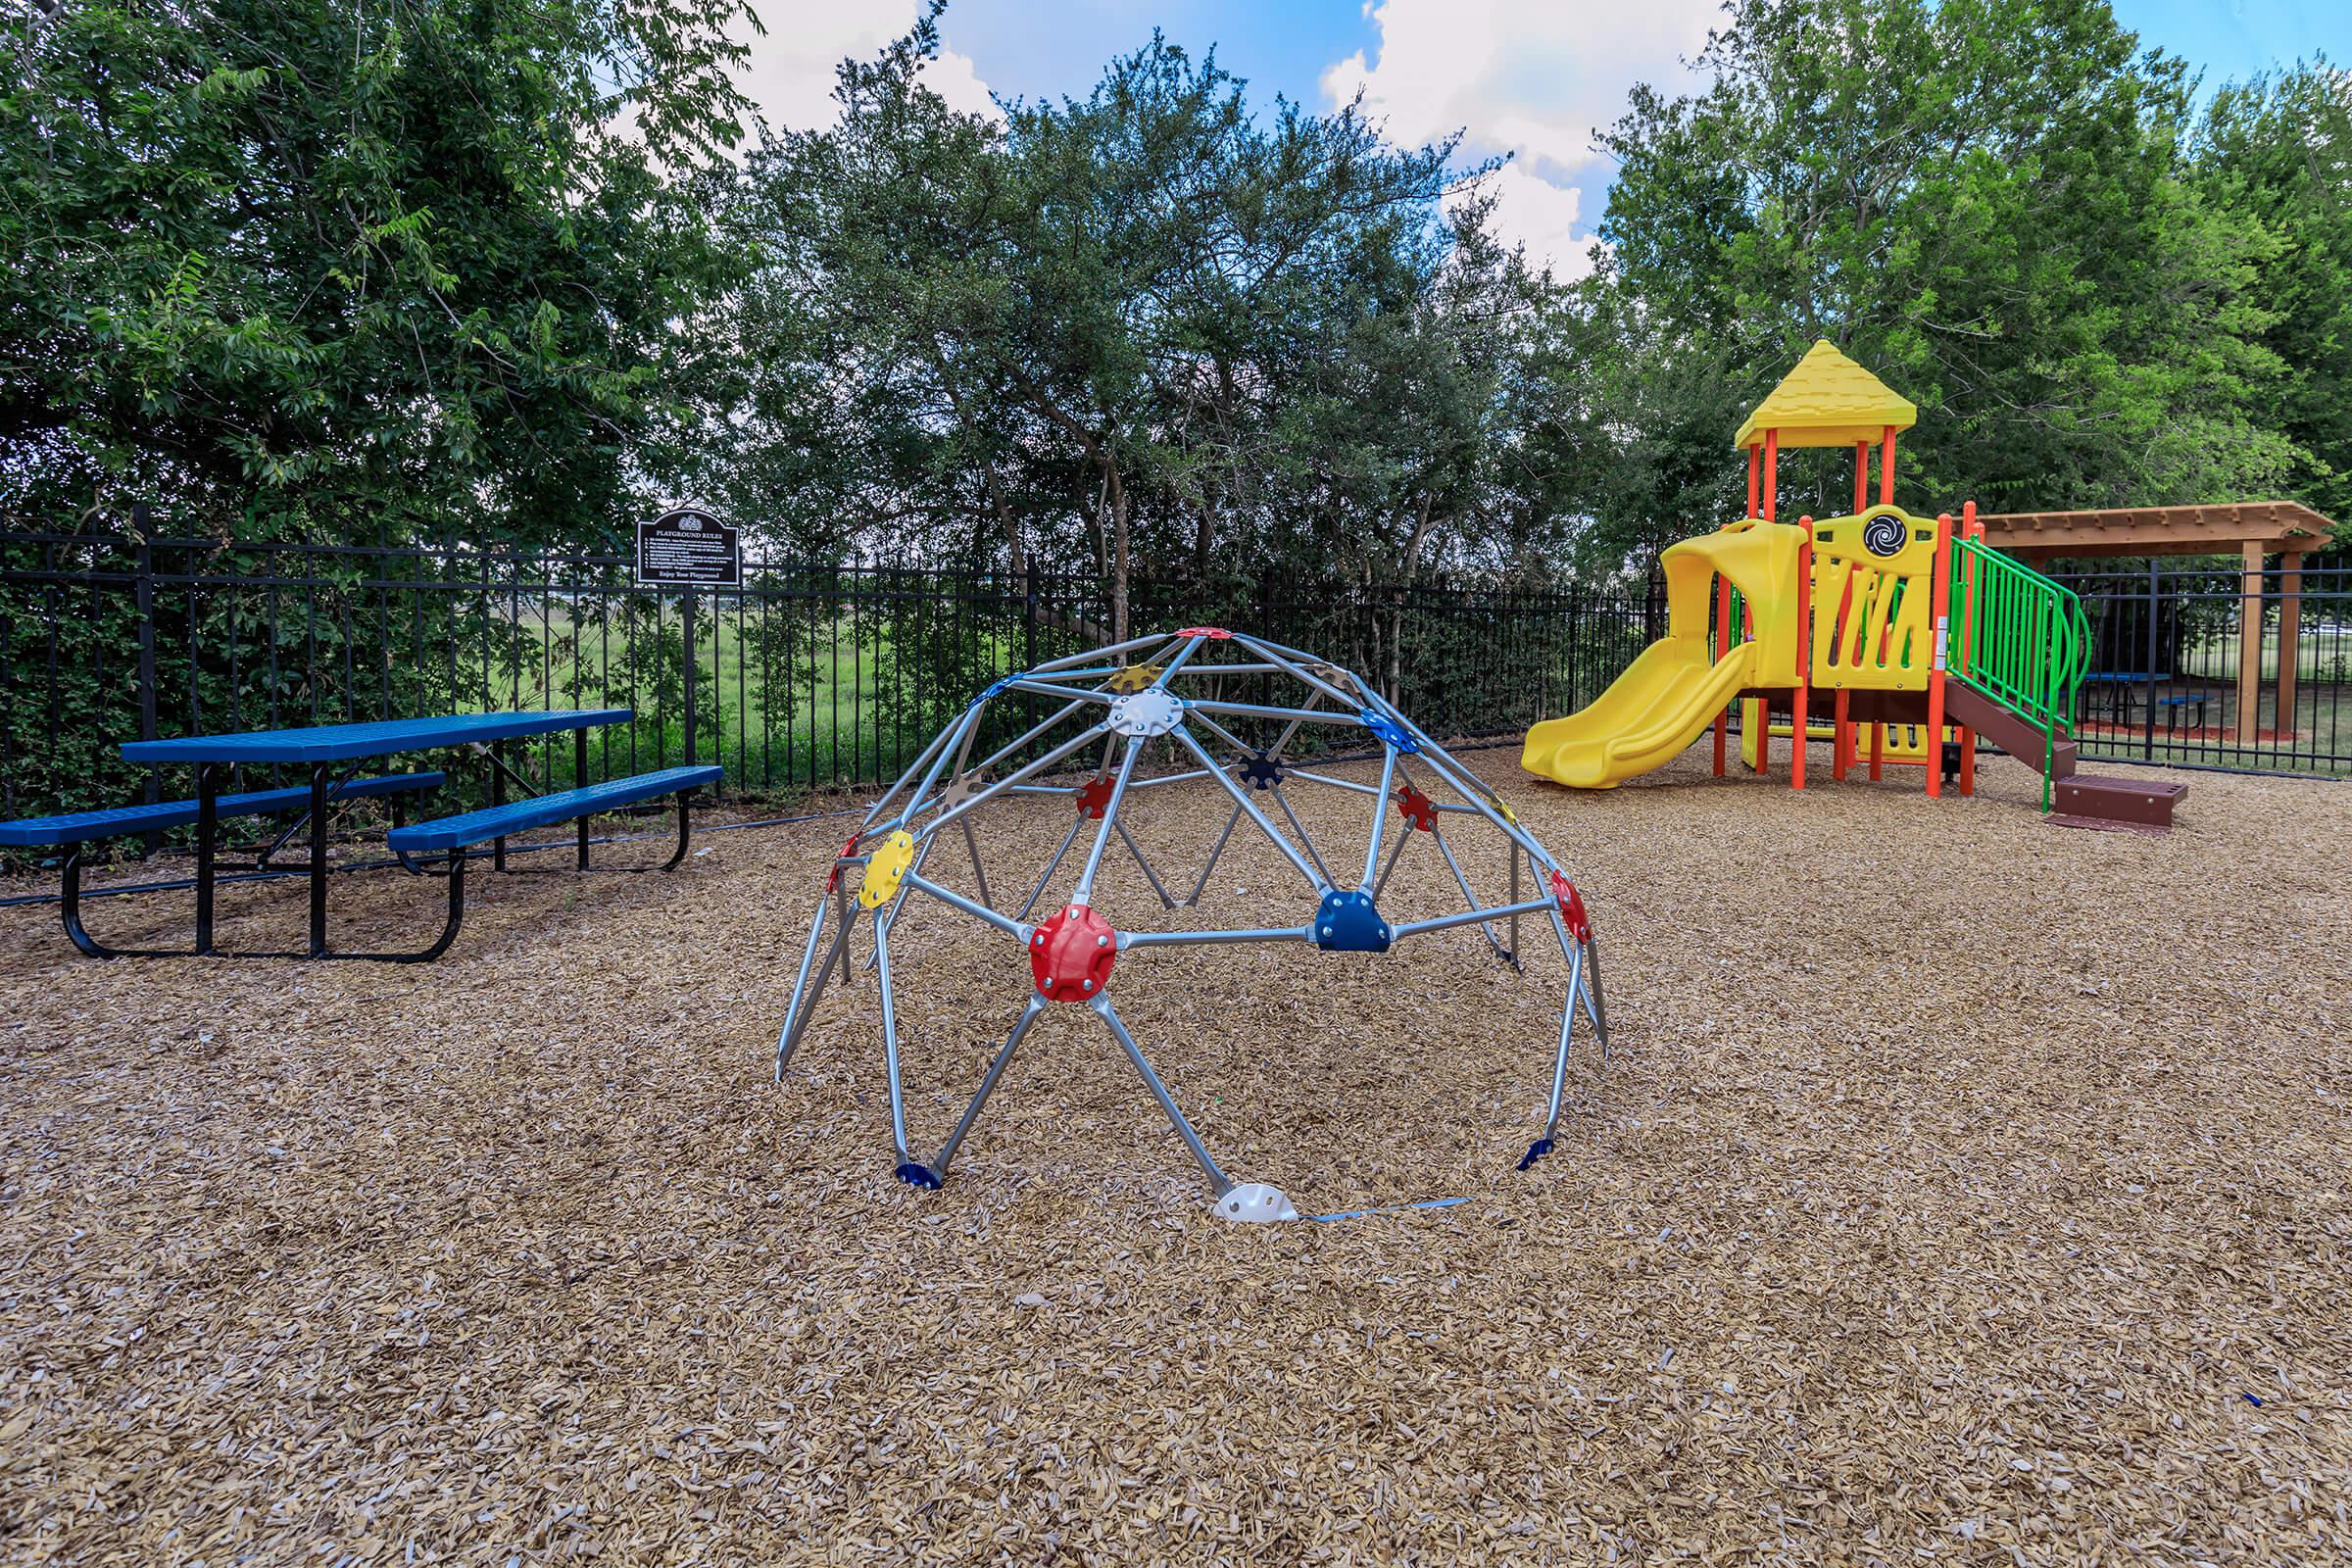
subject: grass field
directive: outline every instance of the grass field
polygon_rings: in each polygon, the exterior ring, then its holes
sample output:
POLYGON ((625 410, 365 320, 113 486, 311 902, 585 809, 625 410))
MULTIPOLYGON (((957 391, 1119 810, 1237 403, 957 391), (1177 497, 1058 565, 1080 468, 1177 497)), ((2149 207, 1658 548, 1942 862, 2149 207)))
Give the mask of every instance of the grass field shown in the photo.
MULTIPOLYGON (((741 616, 698 615, 696 643, 697 757, 728 767, 731 787, 748 793, 855 783, 887 773, 906 740, 884 730, 878 672, 891 648, 887 631, 861 649, 845 623, 810 630, 804 623, 771 645, 746 633, 741 616)), ((641 766, 682 759, 686 752, 681 623, 673 610, 656 621, 586 618, 575 628, 555 617, 518 623, 526 640, 515 671, 494 690, 498 707, 627 707, 637 710, 636 722, 600 736, 597 744, 625 760, 633 743, 641 766)), ((558 779, 569 779, 569 753, 552 745, 544 750, 558 779)))
MULTIPOLYGON (((2298 644, 2296 665, 2299 684, 2341 684, 2352 683, 2352 629, 2336 629, 2320 636, 2307 626, 2298 644)), ((2238 675, 2242 640, 2234 634, 2201 639, 2184 646, 2179 674, 2210 680, 2234 682, 2238 675)), ((2275 625, 2264 636, 2260 653, 2261 680, 2276 681, 2283 649, 2275 625)))

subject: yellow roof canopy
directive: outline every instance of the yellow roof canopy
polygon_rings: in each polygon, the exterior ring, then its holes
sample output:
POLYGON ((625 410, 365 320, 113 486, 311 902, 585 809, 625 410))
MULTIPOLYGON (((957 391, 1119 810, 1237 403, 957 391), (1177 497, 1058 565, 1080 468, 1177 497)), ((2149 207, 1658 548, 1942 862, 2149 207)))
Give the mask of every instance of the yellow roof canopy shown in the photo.
POLYGON ((1735 439, 1741 450, 1762 442, 1766 430, 1779 430, 1779 447, 1837 447, 1878 441, 1886 428, 1909 429, 1916 421, 1917 408, 1826 340, 1818 340, 1799 363, 1748 416, 1735 439))

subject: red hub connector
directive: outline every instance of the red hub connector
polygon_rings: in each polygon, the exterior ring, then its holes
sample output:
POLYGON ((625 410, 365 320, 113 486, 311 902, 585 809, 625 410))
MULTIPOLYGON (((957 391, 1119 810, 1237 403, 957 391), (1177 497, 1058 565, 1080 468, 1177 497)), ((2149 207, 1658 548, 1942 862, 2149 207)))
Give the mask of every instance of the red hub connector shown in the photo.
POLYGON ((1105 814, 1115 784, 1115 778, 1107 773, 1095 777, 1076 791, 1074 798, 1076 807, 1081 815, 1099 821, 1105 814))
POLYGON ((863 833, 853 833, 845 842, 826 880, 825 892, 829 894, 835 892, 839 885, 842 862, 853 855, 863 833))
POLYGON ((1408 782, 1399 785, 1395 794, 1395 806, 1414 829, 1421 831, 1435 831, 1435 808, 1431 799, 1408 782))
POLYGON ((1088 1002, 1101 994, 1111 972, 1117 950, 1117 932, 1101 916, 1085 905, 1072 904, 1038 926, 1030 939, 1029 952, 1035 989, 1048 1001, 1088 1002))
POLYGON ((1564 923, 1570 935, 1581 944, 1592 939, 1592 927, 1586 907, 1576 887, 1558 871, 1550 872, 1549 885, 1564 923))

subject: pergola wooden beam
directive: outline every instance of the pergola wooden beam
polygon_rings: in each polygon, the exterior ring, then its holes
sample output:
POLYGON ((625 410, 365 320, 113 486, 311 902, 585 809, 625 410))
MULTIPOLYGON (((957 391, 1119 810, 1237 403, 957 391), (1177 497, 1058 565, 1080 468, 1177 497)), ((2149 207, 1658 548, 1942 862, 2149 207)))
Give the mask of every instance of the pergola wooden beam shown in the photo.
POLYGON ((2280 554, 2281 633, 2277 687, 2277 726, 2285 735, 2295 731, 2302 556, 2331 543, 2335 524, 2298 502, 2271 501, 2236 504, 1979 515, 1986 542, 2028 560, 2239 554, 2241 561, 2240 641, 2235 732, 2240 745, 2258 742, 2264 557, 2280 554))
POLYGON ((2235 554, 2258 543, 2266 553, 2299 554, 2325 548, 2330 541, 2334 524, 2306 506, 2285 500, 2224 505, 2137 508, 2087 511, 1979 514, 1986 543, 2030 560, 2235 554))

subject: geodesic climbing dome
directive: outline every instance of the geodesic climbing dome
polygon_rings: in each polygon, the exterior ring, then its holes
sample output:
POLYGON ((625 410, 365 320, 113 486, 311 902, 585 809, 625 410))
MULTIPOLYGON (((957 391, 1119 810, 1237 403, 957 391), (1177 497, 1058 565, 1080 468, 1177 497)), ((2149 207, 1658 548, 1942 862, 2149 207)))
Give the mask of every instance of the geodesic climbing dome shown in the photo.
POLYGON ((936 1189, 1032 1025, 1054 1004, 1084 1007, 1100 1017, 1212 1185, 1217 1215, 1250 1221, 1297 1218, 1287 1196, 1267 1183, 1235 1184, 1217 1164, 1110 1000, 1119 958, 1135 950, 1193 944, 1299 944, 1327 952, 1385 954, 1417 935, 1478 925, 1498 959, 1515 965, 1523 920, 1548 927, 1568 966, 1544 1128, 1517 1164, 1523 1171, 1554 1147, 1577 1014, 1587 1015, 1606 1061, 1607 1036, 1592 929, 1578 889, 1513 812, 1362 677, 1294 648, 1220 628, 1188 627, 1056 660, 994 683, 931 743, 872 808, 838 856, 815 906, 776 1053, 779 1083, 830 979, 852 979, 851 934, 861 917, 870 923, 899 1179, 936 1189), (960 911, 1024 952, 1034 990, 951 1133, 928 1158, 908 1144, 891 959, 892 926, 916 895, 960 911), (1096 884, 1113 841, 1138 865, 1164 912, 1199 906, 1236 831, 1263 834, 1300 881, 1296 925, 1118 930, 1093 906, 1096 884), (1182 898, 1120 818, 1137 792, 1187 783, 1211 813, 1202 819, 1204 858, 1182 898), (1070 823, 1047 865, 1000 898, 992 894, 972 816, 989 806, 1066 810, 1070 823), (1446 867, 1462 906, 1423 918, 1392 920, 1380 905, 1398 860, 1420 837, 1446 867), (1366 808, 1361 866, 1312 838, 1285 792, 1299 785, 1352 793, 1366 808), (1498 903, 1482 903, 1447 832, 1500 836, 1508 890, 1498 903), (1294 756, 1307 727, 1326 750, 1379 750, 1381 772, 1376 788, 1301 762, 1294 756), (976 897, 924 874, 943 842, 968 855, 976 897), (1007 705, 1044 715, 975 760, 976 743, 994 714, 1001 734, 1007 705), (1084 858, 1067 900, 1041 921, 1031 917, 1064 863, 1083 845, 1084 858), (1156 743, 1176 767, 1139 777, 1139 765, 1156 743), (1061 782, 1093 755, 1095 769, 1078 783, 1061 782), (1231 807, 1213 835, 1214 811, 1231 807))

